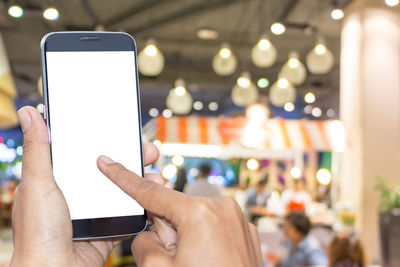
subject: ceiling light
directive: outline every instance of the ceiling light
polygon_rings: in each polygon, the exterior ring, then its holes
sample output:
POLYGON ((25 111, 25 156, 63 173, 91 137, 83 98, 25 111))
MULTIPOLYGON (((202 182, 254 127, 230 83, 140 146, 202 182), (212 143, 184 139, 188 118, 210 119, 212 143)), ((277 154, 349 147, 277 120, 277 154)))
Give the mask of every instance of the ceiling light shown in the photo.
POLYGON ((138 66, 139 72, 143 75, 152 77, 157 76, 163 71, 165 63, 163 54, 161 52, 156 45, 154 40, 150 39, 151 40, 148 40, 146 45, 145 48, 140 51, 138 55, 138 66))
POLYGON ((298 59, 296 58, 290 58, 288 62, 289 67, 291 68, 295 68, 299 67, 300 63, 298 59))
POLYGON ((289 86, 289 84, 288 80, 284 78, 280 78, 278 81, 278 86, 281 88, 285 88, 289 86))
POLYGON ((314 49, 316 54, 318 55, 322 55, 326 53, 326 49, 327 50, 325 45, 319 43, 319 44, 316 45, 314 49))
POLYGON ((321 117, 322 114, 322 110, 318 107, 314 107, 311 112, 312 116, 317 117, 321 117))
POLYGON ((397 6, 399 4, 399 0, 385 0, 385 3, 389 6, 394 7, 392 6, 397 6))
POLYGON ((257 83, 258 87, 260 88, 264 88, 268 87, 269 83, 269 80, 265 78, 260 78, 257 83))
POLYGON ((171 118, 172 116, 172 111, 169 109, 164 109, 162 113, 162 115, 166 118, 171 118))
POLYGON ((149 115, 152 117, 157 117, 159 114, 159 112, 157 108, 151 108, 149 111, 149 115))
POLYGON ((222 76, 228 76, 232 74, 233 74, 236 69, 237 65, 237 59, 235 56, 227 43, 222 44, 222 45, 220 49, 214 57, 212 62, 212 66, 216 74, 222 76))
POLYGON ((166 102, 167 107, 175 114, 182 115, 188 114, 192 110, 193 104, 193 100, 191 94, 187 91, 185 81, 182 79, 177 79, 175 82, 175 87, 171 89, 167 97, 166 102))
POLYGON ((198 111, 202 110, 203 108, 203 103, 200 101, 195 101, 193 105, 193 108, 198 111))
POLYGON ((272 105, 279 107, 283 107, 286 103, 290 102, 294 102, 296 99, 296 90, 293 86, 288 80, 284 78, 280 78, 279 80, 272 85, 269 91, 269 100, 272 105))
POLYGON ((277 53, 276 49, 267 38, 266 36, 263 36, 258 42, 257 44, 253 46, 251 53, 251 59, 254 64, 258 67, 263 68, 269 67, 275 63, 277 58, 277 53))
POLYGON ((152 57, 156 56, 158 48, 153 44, 150 44, 145 47, 144 52, 147 56, 152 57))
POLYGON ((291 102, 287 102, 284 106, 284 110, 288 112, 290 112, 294 111, 295 107, 293 103, 291 102))
POLYGON ((241 87, 246 88, 250 86, 251 82, 251 80, 247 77, 242 77, 244 76, 240 77, 237 80, 237 85, 239 85, 241 87))
POLYGON ((334 57, 332 53, 325 45, 323 41, 319 41, 313 49, 307 54, 306 61, 307 66, 309 71, 314 74, 325 74, 332 70, 335 61, 334 57))
POLYGON ((14 6, 10 6, 8 10, 8 14, 13 17, 18 18, 22 17, 24 12, 23 13, 23 9, 20 6, 16 5, 12 5, 14 6))
POLYGON ((282 78, 286 78, 288 81, 294 85, 299 85, 305 82, 307 74, 307 71, 304 65, 299 59, 299 54, 296 52, 291 51, 289 55, 288 61, 284 64, 281 70, 278 75, 280 75, 278 77, 282 78))
POLYGON ((219 106, 217 102, 213 101, 214 102, 210 102, 208 106, 208 107, 210 111, 214 111, 218 110, 219 106))
POLYGON ((258 169, 259 165, 259 162, 255 159, 250 159, 246 162, 248 163, 246 164, 248 169, 253 171, 258 169))
POLYGON ((197 31, 197 37, 204 40, 213 40, 218 38, 218 32, 216 30, 208 28, 202 28, 197 31))
POLYGON ((249 123, 253 124, 257 124, 257 125, 265 123, 268 118, 269 112, 267 106, 263 104, 256 103, 251 105, 246 108, 246 118, 249 123))
POLYGON ((280 35, 284 33, 286 30, 285 26, 281 23, 276 22, 271 25, 271 32, 276 35, 280 35))
POLYGON ((177 86, 175 89, 175 92, 177 96, 182 96, 184 95, 186 91, 185 87, 181 86, 177 86))
POLYGON ((54 20, 58 19, 59 15, 59 13, 57 9, 55 8, 47 8, 43 13, 43 17, 48 20, 54 20))
POLYGON ((257 45, 258 46, 260 50, 268 50, 271 46, 271 44, 269 40, 265 38, 261 38, 263 39, 260 39, 257 45))
POLYGON ((339 20, 343 18, 344 16, 344 14, 343 10, 336 8, 332 10, 331 13, 331 18, 335 20, 339 20))
POLYGON ((314 103, 316 99, 315 95, 311 92, 308 92, 304 97, 305 102, 309 104, 314 103))

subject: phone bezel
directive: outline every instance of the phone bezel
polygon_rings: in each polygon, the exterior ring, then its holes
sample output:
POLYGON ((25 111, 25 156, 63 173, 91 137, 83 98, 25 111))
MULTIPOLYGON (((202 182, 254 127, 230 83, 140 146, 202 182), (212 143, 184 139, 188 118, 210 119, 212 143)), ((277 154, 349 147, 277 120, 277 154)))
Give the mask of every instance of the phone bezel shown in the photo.
MULTIPOLYGON (((49 109, 47 74, 46 52, 51 51, 67 52, 70 51, 134 51, 135 55, 135 64, 137 96, 138 115, 140 143, 140 150, 142 171, 141 175, 144 176, 144 165, 142 143, 142 134, 140 104, 140 92, 138 78, 136 42, 130 34, 115 32, 55 32, 47 34, 43 37, 40 45, 41 49, 42 68, 43 96, 45 107, 44 115, 49 132, 50 140, 50 152, 51 150, 51 127, 49 109), (87 39, 81 37, 89 37, 87 39)), ((143 215, 114 217, 73 220, 72 219, 73 233, 73 240, 97 239, 129 236, 137 234, 145 230, 147 226, 147 216, 145 210, 143 215)))

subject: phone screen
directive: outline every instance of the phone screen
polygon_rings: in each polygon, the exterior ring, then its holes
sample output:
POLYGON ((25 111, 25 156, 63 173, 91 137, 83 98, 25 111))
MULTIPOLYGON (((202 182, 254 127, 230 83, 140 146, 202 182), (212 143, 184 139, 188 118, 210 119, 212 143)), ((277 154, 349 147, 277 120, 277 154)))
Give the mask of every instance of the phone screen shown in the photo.
POLYGON ((134 200, 120 189, 99 171, 96 162, 99 155, 105 155, 122 164, 127 168, 139 175, 143 175, 142 166, 140 132, 135 57, 135 51, 86 51, 70 52, 46 52, 48 99, 48 104, 50 124, 53 170, 56 181, 63 193, 68 204, 72 220, 111 217, 143 215, 145 210, 134 200))

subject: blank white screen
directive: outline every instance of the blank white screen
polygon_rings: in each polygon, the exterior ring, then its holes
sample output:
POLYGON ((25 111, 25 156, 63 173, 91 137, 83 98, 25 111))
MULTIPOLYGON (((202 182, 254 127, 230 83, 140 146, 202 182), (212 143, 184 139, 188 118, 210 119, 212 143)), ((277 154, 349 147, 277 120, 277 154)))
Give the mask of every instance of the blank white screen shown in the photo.
POLYGON ((138 174, 142 176, 137 97, 135 55, 133 51, 97 51, 95 52, 46 52, 46 56, 48 83, 48 95, 52 150, 53 170, 56 181, 67 201, 72 219, 80 219, 123 216, 140 215, 144 214, 143 208, 114 184, 97 169, 96 161, 99 155, 106 155, 138 174))

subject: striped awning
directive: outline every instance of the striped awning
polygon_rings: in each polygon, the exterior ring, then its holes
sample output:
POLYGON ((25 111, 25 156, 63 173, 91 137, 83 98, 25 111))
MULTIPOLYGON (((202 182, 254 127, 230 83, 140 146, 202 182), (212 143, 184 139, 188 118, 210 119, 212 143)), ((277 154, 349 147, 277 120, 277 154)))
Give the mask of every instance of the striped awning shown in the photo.
POLYGON ((174 117, 167 119, 163 117, 159 117, 152 120, 144 126, 144 137, 149 141, 158 140, 164 143, 189 144, 199 144, 225 146, 241 146, 246 147, 245 139, 252 141, 255 139, 260 140, 260 144, 256 147, 271 150, 275 150, 330 151, 339 146, 343 146, 344 138, 343 128, 339 129, 337 128, 339 121, 270 119, 258 128, 251 127, 245 117, 232 118, 220 117, 207 117, 190 116, 186 117, 174 117))

